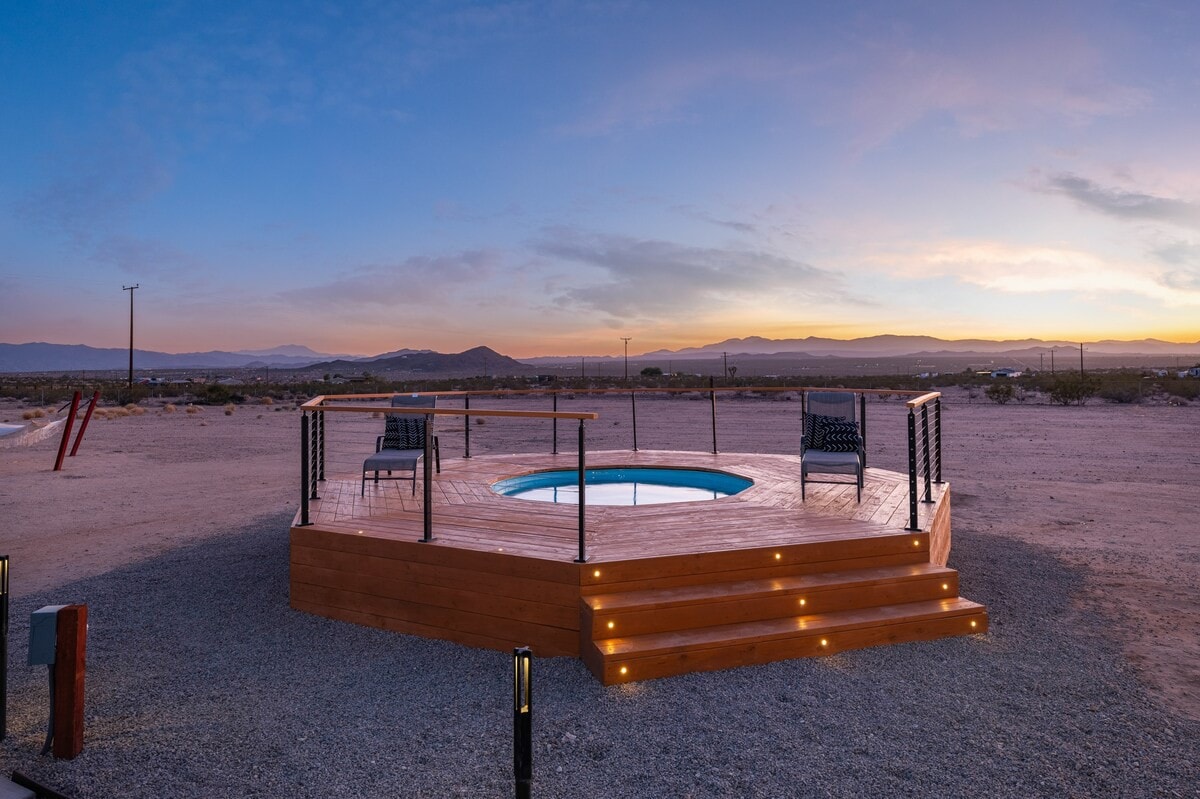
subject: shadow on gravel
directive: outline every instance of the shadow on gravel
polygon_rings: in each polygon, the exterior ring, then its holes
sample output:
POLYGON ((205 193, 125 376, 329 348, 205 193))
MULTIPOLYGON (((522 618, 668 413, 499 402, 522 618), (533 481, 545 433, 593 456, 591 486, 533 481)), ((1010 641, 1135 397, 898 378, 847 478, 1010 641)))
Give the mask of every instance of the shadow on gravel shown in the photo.
MULTIPOLYGON (((503 797, 512 795, 510 655, 362 628, 291 611, 287 604, 287 531, 290 517, 277 516, 163 556, 13 604, 8 739, 0 745, 0 769, 20 769, 79 799, 110 797, 503 797), (90 616, 85 751, 75 762, 38 758, 46 716, 45 671, 25 666, 28 613, 45 603, 87 602, 90 616)), ((1001 538, 956 530, 952 566, 961 569, 963 595, 988 605, 993 627, 988 635, 887 647, 610 688, 598 686, 579 661, 563 658, 536 661, 534 795, 550 797, 751 797, 924 795, 942 797, 1185 796, 1200 783, 1200 726, 1154 706, 1103 633, 1104 619, 1072 605, 1082 576, 1041 549, 1001 538)))

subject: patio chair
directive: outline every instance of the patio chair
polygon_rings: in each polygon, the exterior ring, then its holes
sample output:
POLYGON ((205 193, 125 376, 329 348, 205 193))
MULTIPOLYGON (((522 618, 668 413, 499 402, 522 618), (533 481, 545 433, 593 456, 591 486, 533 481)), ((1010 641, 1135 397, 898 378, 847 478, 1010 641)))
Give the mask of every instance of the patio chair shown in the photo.
MULTIPOLYGON (((360 494, 365 497, 365 482, 369 473, 373 473, 376 484, 380 479, 411 480, 414 496, 417 476, 417 465, 424 452, 426 417, 408 414, 386 414, 385 433, 376 438, 376 452, 364 461, 360 494), (411 476, 392 476, 393 471, 411 471, 411 476), (380 478, 379 471, 386 471, 388 477, 380 478)), ((436 396, 396 395, 391 398, 391 407, 431 408, 436 406, 436 396)), ((436 471, 440 474, 440 447, 436 434, 432 439, 432 448, 435 460, 436 471)))
POLYGON ((855 420, 855 394, 840 392, 809 392, 806 398, 807 402, 803 422, 804 431, 801 444, 801 478, 802 500, 805 500, 805 482, 824 483, 843 483, 847 481, 826 481, 809 479, 809 473, 854 475, 858 501, 860 502, 864 478, 864 443, 855 420))

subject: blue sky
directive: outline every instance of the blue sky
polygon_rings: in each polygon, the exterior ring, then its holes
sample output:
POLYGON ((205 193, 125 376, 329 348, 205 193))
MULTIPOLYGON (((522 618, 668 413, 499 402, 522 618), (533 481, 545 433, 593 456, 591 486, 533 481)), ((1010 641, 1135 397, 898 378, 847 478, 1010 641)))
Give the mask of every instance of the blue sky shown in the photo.
POLYGON ((0 16, 0 341, 126 345, 129 295, 121 286, 136 283, 138 346, 158 350, 253 349, 298 342, 326 352, 371 354, 407 347, 454 351, 485 343, 509 355, 615 354, 630 335, 632 352, 703 344, 738 335, 854 337, 882 333, 1001 338, 1200 340, 1200 8, 1193 2, 974 3, 631 2, 400 3, 7 3, 0 16))

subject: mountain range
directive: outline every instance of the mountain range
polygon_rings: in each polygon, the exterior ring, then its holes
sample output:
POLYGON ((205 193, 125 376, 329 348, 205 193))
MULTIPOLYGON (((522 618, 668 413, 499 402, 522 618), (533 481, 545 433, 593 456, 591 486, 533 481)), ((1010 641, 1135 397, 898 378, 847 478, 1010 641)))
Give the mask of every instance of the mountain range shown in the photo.
MULTIPOLYGON (((444 354, 425 349, 399 349, 372 356, 321 353, 301 345, 290 344, 268 349, 177 353, 135 350, 134 365, 137 370, 198 369, 229 370, 237 369, 276 368, 351 374, 364 372, 466 375, 484 374, 513 375, 532 374, 538 366, 562 366, 580 363, 581 356, 541 356, 516 360, 483 346, 454 354, 444 354)), ((681 360, 729 357, 849 358, 877 358, 958 355, 980 355, 1030 358, 1056 351, 1078 352, 1079 342, 1030 339, 1008 340, 966 339, 948 340, 925 336, 882 335, 846 340, 825 338, 773 339, 759 337, 733 338, 700 347, 656 351, 630 356, 630 360, 681 360)), ((128 368, 128 349, 40 343, 0 344, 0 373, 100 371, 119 371, 128 368)), ((1127 355, 1200 357, 1200 343, 1175 343, 1152 339, 1128 341, 1108 340, 1083 344, 1090 355, 1127 355)), ((587 356, 588 361, 622 359, 618 356, 587 356)))

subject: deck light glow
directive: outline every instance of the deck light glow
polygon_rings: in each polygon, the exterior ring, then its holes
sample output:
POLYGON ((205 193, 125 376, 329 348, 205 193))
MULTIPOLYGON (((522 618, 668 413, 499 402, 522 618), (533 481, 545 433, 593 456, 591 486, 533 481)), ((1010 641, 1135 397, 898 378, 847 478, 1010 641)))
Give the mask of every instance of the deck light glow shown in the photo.
POLYGON ((599 578, 601 574, 600 570, 596 569, 598 570, 594 570, 593 575, 594 578, 599 578))
POLYGON ((970 620, 970 625, 972 628, 976 628, 978 623, 974 620, 970 620))
POLYGON ((806 599, 802 598, 800 599, 799 600, 799 604, 802 606, 806 605, 806 599))
POLYGON ((914 539, 913 542, 913 546, 918 546, 921 544, 920 543, 919 539, 914 539))
POLYGON ((608 623, 607 621, 607 626, 610 630, 615 628, 615 622, 611 621, 609 621, 608 623))
POLYGON ((828 643, 827 641, 828 640, 824 638, 820 640, 820 644, 822 647, 826 647, 828 643))
POLYGON ((623 666, 620 669, 620 674, 624 675, 627 674, 627 667, 623 666))
POLYGON ((942 589, 945 590, 949 590, 949 585, 945 583, 942 584, 942 589))
POLYGON ((781 560, 781 553, 775 553, 774 557, 776 561, 777 560, 781 560))

